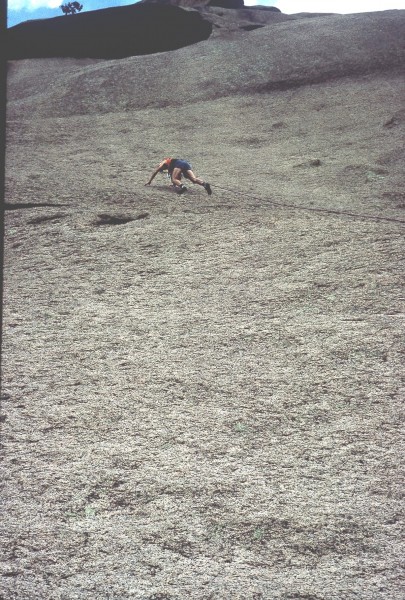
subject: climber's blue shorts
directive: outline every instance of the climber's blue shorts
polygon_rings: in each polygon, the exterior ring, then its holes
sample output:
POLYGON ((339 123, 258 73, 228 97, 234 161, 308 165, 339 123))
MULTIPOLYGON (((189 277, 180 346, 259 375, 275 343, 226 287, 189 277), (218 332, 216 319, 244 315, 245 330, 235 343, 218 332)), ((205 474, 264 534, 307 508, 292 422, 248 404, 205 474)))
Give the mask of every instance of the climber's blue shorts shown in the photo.
POLYGON ((175 159, 171 162, 170 167, 170 171, 171 171, 175 168, 180 168, 182 172, 184 172, 192 169, 191 164, 184 160, 180 159, 175 159))

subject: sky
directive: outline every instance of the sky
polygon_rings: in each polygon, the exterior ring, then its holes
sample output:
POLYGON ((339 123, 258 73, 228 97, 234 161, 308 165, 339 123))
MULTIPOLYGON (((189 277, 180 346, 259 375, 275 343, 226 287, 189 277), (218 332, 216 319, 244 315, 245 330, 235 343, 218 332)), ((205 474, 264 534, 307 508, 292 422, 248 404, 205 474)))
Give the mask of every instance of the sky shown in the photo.
MULTIPOLYGON (((292 14, 300 12, 323 13, 338 13, 342 14, 379 11, 395 9, 405 9, 405 0, 258 0, 244 0, 246 6, 258 4, 262 5, 275 6, 286 14, 292 14)), ((59 7, 69 0, 8 0, 7 22, 8 28, 24 21, 33 19, 50 18, 64 15, 59 7)), ((116 6, 121 6, 135 3, 135 0, 80 0, 83 5, 82 12, 116 6)))

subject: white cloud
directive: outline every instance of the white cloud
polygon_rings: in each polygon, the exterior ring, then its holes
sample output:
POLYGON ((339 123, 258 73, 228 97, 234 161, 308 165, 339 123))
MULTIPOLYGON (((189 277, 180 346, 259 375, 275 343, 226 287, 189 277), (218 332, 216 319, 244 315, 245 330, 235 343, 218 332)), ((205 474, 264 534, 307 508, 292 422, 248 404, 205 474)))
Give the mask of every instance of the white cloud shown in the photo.
POLYGON ((16 11, 23 10, 33 11, 39 8, 58 8, 62 2, 61 0, 8 0, 8 10, 16 11))
MULTIPOLYGON (((9 11, 17 12, 20 11, 29 12, 40 9, 46 10, 58 8, 62 4, 67 2, 70 0, 8 0, 8 7, 9 11)), ((84 11, 100 9, 109 7, 120 6, 131 4, 133 4, 138 0, 78 0, 84 5, 84 11)))
POLYGON ((267 5, 272 4, 281 10, 284 14, 292 14, 301 12, 322 13, 332 13, 349 14, 363 12, 370 12, 397 9, 405 9, 405 0, 310 0, 275 0, 271 2, 264 0, 260 1, 250 0, 245 0, 245 5, 251 5, 260 4, 267 5))

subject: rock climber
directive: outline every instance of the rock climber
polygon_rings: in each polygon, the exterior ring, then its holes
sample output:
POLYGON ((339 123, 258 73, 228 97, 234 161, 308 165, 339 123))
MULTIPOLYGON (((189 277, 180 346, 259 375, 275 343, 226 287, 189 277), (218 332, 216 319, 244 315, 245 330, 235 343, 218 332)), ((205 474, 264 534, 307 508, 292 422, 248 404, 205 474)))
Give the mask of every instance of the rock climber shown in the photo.
POLYGON ((190 163, 182 159, 172 158, 165 158, 154 171, 149 180, 145 185, 150 185, 156 175, 167 171, 170 176, 175 191, 180 194, 185 192, 187 188, 182 184, 181 180, 183 176, 195 184, 201 185, 210 196, 212 192, 210 184, 195 176, 192 170, 190 163))

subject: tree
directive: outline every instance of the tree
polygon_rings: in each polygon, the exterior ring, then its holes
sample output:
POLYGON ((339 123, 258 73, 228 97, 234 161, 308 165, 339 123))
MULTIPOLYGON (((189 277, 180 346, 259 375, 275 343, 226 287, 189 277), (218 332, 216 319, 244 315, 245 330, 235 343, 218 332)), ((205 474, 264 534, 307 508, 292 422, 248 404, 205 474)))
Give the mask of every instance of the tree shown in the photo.
POLYGON ((83 8, 83 5, 79 3, 79 2, 75 0, 76 1, 66 3, 61 5, 60 7, 62 11, 66 16, 70 14, 76 14, 76 12, 80 12, 83 8))

